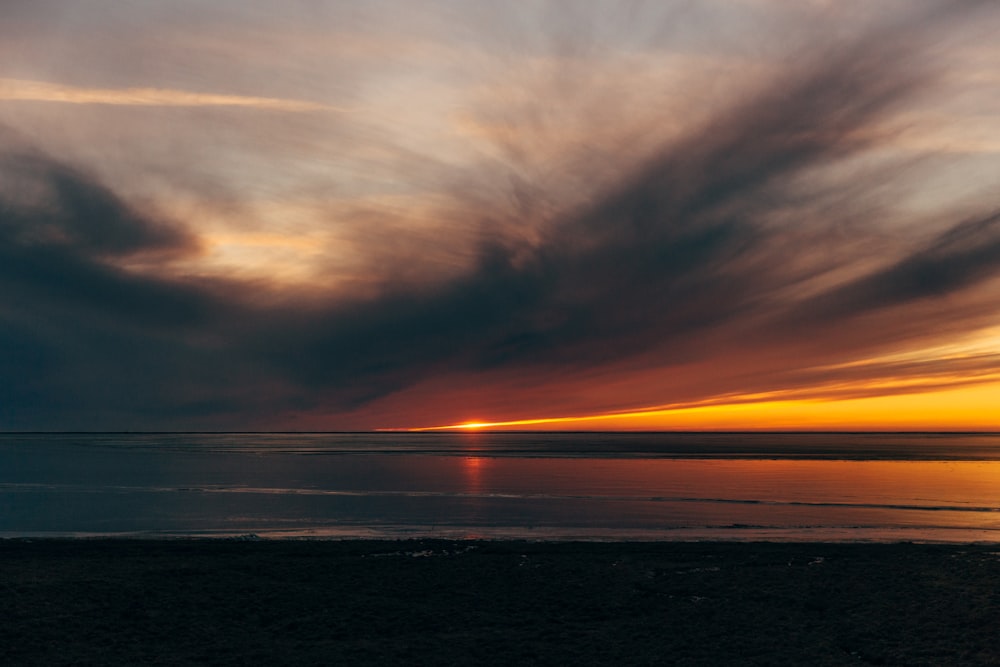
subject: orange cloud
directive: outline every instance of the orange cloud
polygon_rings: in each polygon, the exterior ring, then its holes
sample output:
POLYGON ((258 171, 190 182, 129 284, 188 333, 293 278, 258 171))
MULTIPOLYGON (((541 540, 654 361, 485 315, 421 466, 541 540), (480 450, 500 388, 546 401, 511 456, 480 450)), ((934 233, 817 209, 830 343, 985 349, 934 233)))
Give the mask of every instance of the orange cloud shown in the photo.
POLYGON ((92 104, 126 106, 195 107, 213 106, 242 107, 273 111, 302 112, 332 111, 346 113, 352 110, 308 101, 275 98, 216 94, 157 88, 87 88, 47 82, 5 78, 0 80, 0 101, 33 101, 75 104, 92 104))

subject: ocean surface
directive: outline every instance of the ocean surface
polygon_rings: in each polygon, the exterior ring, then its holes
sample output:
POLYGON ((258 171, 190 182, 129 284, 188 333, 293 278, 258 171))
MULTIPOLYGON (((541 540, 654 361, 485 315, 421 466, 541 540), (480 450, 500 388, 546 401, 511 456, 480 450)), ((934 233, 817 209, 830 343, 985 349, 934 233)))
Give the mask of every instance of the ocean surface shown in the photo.
POLYGON ((433 537, 462 538, 717 540, 776 540, 1000 542, 1000 434, 632 433, 460 433, 0 434, 0 537, 125 535, 138 537, 257 536, 264 538, 433 537))

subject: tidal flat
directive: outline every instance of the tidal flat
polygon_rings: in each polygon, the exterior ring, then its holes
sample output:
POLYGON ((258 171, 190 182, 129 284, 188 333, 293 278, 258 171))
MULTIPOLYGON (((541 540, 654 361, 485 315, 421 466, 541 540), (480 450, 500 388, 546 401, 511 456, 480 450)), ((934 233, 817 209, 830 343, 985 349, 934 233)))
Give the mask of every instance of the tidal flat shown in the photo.
POLYGON ((560 542, 452 540, 263 540, 247 539, 0 539, 0 580, 4 600, 0 633, 0 663, 14 665, 240 665, 245 664, 650 665, 991 665, 1000 664, 1000 546, 983 544, 844 543, 560 542))

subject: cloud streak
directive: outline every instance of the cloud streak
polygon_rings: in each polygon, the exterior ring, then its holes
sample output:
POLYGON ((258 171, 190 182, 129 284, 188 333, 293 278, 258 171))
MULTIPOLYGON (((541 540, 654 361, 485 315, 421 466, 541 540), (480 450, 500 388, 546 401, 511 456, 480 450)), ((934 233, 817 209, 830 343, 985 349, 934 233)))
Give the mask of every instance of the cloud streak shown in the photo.
MULTIPOLYGON (((497 363, 594 363, 656 347, 669 355, 664 341, 683 340, 742 316, 772 291, 842 265, 843 256, 829 266, 807 265, 800 275, 782 270, 776 260, 826 238, 840 219, 812 221, 812 229, 787 229, 773 221, 792 197, 795 177, 866 149, 874 139, 859 139, 925 80, 919 71, 898 66, 902 53, 886 46, 883 34, 770 81, 750 100, 727 110, 639 166, 587 208, 564 215, 544 234, 542 243, 526 252, 495 239, 484 244, 474 271, 432 294, 398 291, 379 301, 363 304, 328 330, 309 328, 320 342, 308 345, 310 374, 321 376, 324 358, 352 347, 340 337, 377 341, 367 330, 398 331, 370 353, 358 347, 354 359, 385 358, 389 347, 428 361, 442 354, 477 369, 497 363), (448 344, 423 349, 423 332, 448 344), (786 246, 782 239, 800 235, 786 246)), ((881 284, 920 260, 919 253, 863 280, 881 284)), ((965 252, 989 254, 975 238, 965 252)), ((333 365, 352 376, 360 369, 336 361, 333 365)), ((856 298, 848 297, 854 309, 865 307, 856 298)))
POLYGON ((307 101, 262 97, 202 93, 158 88, 87 88, 48 82, 13 79, 0 79, 0 101, 19 101, 42 102, 88 105, 103 105, 149 107, 230 107, 299 113, 308 112, 327 112, 350 113, 354 110, 307 101))
MULTIPOLYGON (((389 221, 376 214, 339 217, 369 271, 365 292, 270 293, 264 281, 196 278, 179 268, 200 254, 196 221, 165 222, 120 196, 94 175, 7 136, 1 169, 9 186, 0 189, 0 324, 0 372, 28 381, 4 388, 5 419, 17 429, 50 424, 80 428, 289 427, 359 428, 430 425, 458 421, 473 411, 491 422, 670 405, 699 406, 750 396, 851 397, 983 381, 996 375, 996 356, 861 363, 900 350, 941 343, 956 334, 995 326, 1000 306, 1000 216, 996 200, 976 199, 958 208, 923 214, 919 237, 898 221, 913 216, 894 201, 911 165, 890 150, 899 135, 898 113, 937 85, 932 66, 924 66, 934 33, 961 24, 971 6, 954 5, 873 28, 845 41, 815 39, 812 50, 766 68, 695 115, 664 120, 682 129, 662 134, 648 113, 621 133, 523 149, 507 142, 471 166, 380 142, 379 163, 401 183, 428 185, 442 205, 431 235, 407 228, 405 210, 389 221), (635 150, 604 151, 601 142, 633 136, 635 150), (398 239, 378 228, 403 229, 398 239), (432 256, 454 259, 445 269, 432 256)), ((609 79, 595 62, 538 95, 538 102, 484 110, 478 125, 504 128, 499 141, 513 142, 525 128, 544 129, 547 100, 572 114, 574 123, 597 128, 613 112, 614 100, 594 101, 609 79)), ((312 111, 310 103, 141 89, 117 90, 12 87, 7 98, 124 105, 241 105, 283 111, 312 111)))

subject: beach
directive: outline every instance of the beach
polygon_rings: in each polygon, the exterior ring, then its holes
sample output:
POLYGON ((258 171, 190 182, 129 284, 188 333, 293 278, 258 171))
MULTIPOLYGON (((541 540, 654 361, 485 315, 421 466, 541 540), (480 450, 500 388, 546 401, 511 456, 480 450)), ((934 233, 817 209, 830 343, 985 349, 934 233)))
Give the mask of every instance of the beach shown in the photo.
POLYGON ((881 543, 555 542, 457 540, 264 540, 249 535, 239 539, 0 539, 4 609, 0 626, 0 663, 14 665, 461 664, 490 665, 514 664, 987 665, 1000 663, 1000 548, 996 545, 881 543))

